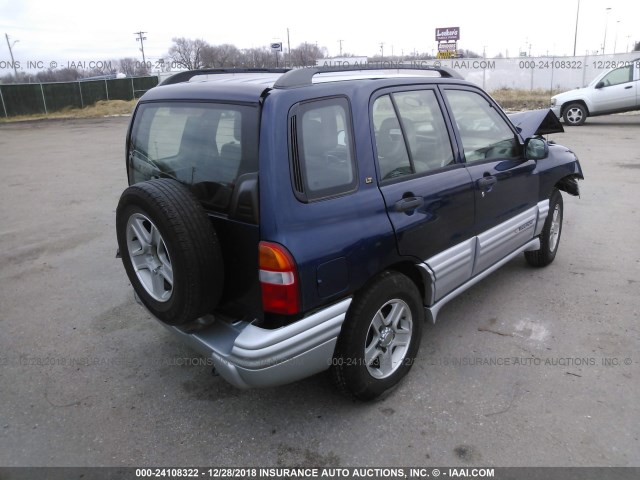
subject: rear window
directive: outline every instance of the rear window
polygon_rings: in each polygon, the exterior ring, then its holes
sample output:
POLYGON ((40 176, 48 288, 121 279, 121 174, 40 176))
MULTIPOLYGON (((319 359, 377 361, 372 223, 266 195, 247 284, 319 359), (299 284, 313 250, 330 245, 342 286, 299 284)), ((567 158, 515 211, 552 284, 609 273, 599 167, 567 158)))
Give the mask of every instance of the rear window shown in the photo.
POLYGON ((128 152, 130 179, 132 184, 154 178, 173 178, 188 186, 205 207, 216 210, 227 210, 232 192, 239 175, 257 171, 257 138, 258 134, 257 107, 203 103, 176 103, 143 103, 137 110, 128 152))

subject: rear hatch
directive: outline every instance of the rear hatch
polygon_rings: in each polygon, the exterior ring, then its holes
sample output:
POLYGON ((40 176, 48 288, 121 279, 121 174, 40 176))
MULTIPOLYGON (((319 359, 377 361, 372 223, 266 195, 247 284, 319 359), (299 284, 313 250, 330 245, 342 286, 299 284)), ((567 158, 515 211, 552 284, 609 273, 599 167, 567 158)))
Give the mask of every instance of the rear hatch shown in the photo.
POLYGON ((260 109, 258 105, 236 104, 187 100, 181 101, 166 101, 140 102, 134 114, 127 143, 127 163, 129 183, 133 184, 155 178, 172 178, 184 184, 201 203, 212 222, 221 244, 224 260, 225 284, 219 311, 237 319, 251 320, 261 316, 261 297, 258 279, 259 208, 258 201, 258 142, 260 109))

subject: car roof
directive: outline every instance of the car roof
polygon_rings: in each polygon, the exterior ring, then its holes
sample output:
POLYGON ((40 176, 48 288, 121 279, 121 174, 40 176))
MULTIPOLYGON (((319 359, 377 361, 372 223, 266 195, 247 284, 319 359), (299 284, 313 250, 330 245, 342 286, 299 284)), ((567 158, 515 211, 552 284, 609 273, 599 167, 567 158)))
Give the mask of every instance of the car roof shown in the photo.
POLYGON ((215 79, 217 81, 210 81, 206 79, 166 85, 161 84, 149 90, 141 97, 140 101, 179 100, 223 99, 230 102, 239 103, 257 103, 265 91, 272 86, 275 80, 254 79, 250 81, 244 78, 232 80, 215 79))
MULTIPOLYGON (((404 79, 411 83, 440 81, 450 79, 463 80, 457 72, 444 68, 346 68, 329 69, 321 67, 311 67, 292 70, 282 69, 212 69, 181 72, 168 78, 144 94, 140 101, 181 100, 195 100, 218 99, 235 103, 258 103, 266 92, 273 89, 286 89, 338 82, 365 80, 385 80, 404 79)), ((382 82, 389 85, 394 82, 382 82)))

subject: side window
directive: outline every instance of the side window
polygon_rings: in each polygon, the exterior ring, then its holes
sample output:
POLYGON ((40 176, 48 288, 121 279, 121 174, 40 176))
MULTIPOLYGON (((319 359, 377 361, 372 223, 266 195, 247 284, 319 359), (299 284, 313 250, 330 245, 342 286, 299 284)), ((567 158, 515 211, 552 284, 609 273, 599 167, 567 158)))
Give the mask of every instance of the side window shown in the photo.
POLYGON ((631 66, 621 67, 616 69, 612 71, 603 77, 602 82, 604 87, 606 87, 620 84, 630 82, 633 80, 633 65, 629 65, 631 66))
POLYGON ((375 132, 376 147, 380 179, 385 180, 412 173, 410 162, 399 121, 389 95, 385 95, 376 99, 373 105, 373 121, 375 132))
POLYGON ((399 92, 379 97, 373 104, 373 121, 375 133, 377 156, 381 180, 387 180, 406 175, 425 173, 453 163, 454 159, 448 134, 443 117, 434 92, 430 90, 399 92))
POLYGON ((432 90, 421 90, 417 91, 393 93, 393 97, 404 128, 404 132, 410 149, 412 161, 415 173, 421 173, 440 168, 453 163, 454 159, 448 134, 440 107, 437 101, 435 94, 432 90))
POLYGON ((459 130, 467 163, 479 162, 495 159, 514 159, 521 157, 521 146, 516 136, 506 122, 490 103, 482 96, 475 92, 460 90, 445 90, 445 94, 449 103, 456 124, 459 130))
POLYGON ((292 177, 297 197, 304 201, 311 201, 352 192, 358 186, 354 156, 349 105, 345 98, 333 98, 304 103, 294 107, 290 120, 290 146, 292 161, 292 177))

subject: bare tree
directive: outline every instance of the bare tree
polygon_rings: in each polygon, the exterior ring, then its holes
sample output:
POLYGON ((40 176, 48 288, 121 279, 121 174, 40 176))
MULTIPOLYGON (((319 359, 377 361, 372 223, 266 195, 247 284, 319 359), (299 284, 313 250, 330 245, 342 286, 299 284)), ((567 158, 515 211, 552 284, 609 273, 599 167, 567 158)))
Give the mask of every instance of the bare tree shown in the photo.
POLYGON ((38 72, 35 76, 35 82, 64 82, 75 81, 80 79, 84 76, 75 68, 71 68, 53 69, 49 68, 49 69, 38 72))
POLYGON ((19 74, 17 78, 12 73, 8 73, 0 78, 0 84, 26 83, 30 83, 30 79, 26 76, 29 74, 23 76, 19 74))
POLYGON ((168 55, 171 60, 171 62, 191 70, 202 68, 204 65, 202 58, 203 49, 209 46, 204 40, 200 39, 193 40, 182 37, 171 39, 174 43, 169 50, 168 55))
POLYGON ((482 58, 482 55, 479 54, 471 50, 465 49, 461 49, 457 51, 459 55, 464 58, 482 58))
POLYGON ((112 60, 105 62, 97 62, 96 67, 90 70, 85 70, 80 72, 81 76, 85 78, 88 77, 103 76, 107 76, 116 75, 118 72, 118 60, 112 60))
POLYGON ((297 47, 291 50, 291 61, 293 66, 311 66, 316 64, 316 59, 325 58, 326 48, 321 48, 314 44, 304 42, 297 47))
POLYGON ((264 47, 260 48, 254 48, 248 49, 243 52, 243 58, 242 62, 246 67, 263 68, 268 68, 275 67, 275 57, 271 50, 264 47))
POLYGON ((211 46, 209 45, 203 49, 202 59, 205 66, 210 67, 234 67, 243 63, 242 53, 235 45, 229 44, 221 44, 223 45, 211 46))
POLYGON ((158 71, 163 72, 169 72, 173 70, 172 65, 172 60, 169 56, 165 57, 159 58, 155 64, 155 67, 158 71))
POLYGON ((131 57, 126 57, 128 58, 123 58, 117 61, 118 70, 127 76, 145 76, 149 74, 148 66, 136 59, 131 57))

